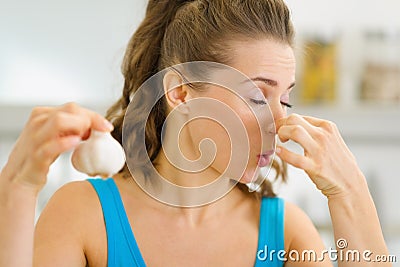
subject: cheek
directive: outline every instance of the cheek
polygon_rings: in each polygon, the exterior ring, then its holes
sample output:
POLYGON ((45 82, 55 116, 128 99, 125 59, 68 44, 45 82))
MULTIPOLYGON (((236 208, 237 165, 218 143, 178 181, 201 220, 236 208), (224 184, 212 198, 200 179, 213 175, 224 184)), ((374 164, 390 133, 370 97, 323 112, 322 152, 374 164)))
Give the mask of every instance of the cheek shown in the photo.
POLYGON ((250 158, 251 162, 250 167, 252 163, 257 164, 258 162, 258 155, 266 153, 271 153, 271 151, 275 150, 276 142, 276 133, 275 128, 274 118, 271 112, 268 108, 264 107, 264 108, 261 112, 255 111, 255 116, 244 116, 243 120, 246 126, 249 137, 250 147, 250 158))
POLYGON ((265 148, 268 144, 272 142, 272 137, 267 133, 272 130, 273 132, 274 126, 273 119, 270 110, 266 106, 262 106, 252 107, 246 106, 246 108, 242 109, 240 115, 242 121, 245 127, 248 137, 250 147, 252 154, 256 155, 260 154, 261 150, 265 148))
POLYGON ((208 119, 199 118, 194 120, 187 124, 192 142, 191 146, 197 157, 201 156, 200 155, 199 144, 205 139, 210 139, 210 140, 202 142, 209 142, 212 140, 215 146, 210 145, 206 145, 202 146, 203 152, 209 154, 214 153, 215 147, 217 150, 216 160, 222 155, 230 155, 230 146, 229 135, 223 127, 219 123, 212 120, 208 119))
MULTIPOLYGON (((199 145, 203 139, 208 139, 212 140, 217 150, 216 155, 211 167, 222 173, 227 167, 230 162, 241 166, 244 162, 249 170, 255 168, 258 160, 257 155, 260 154, 261 150, 265 150, 263 135, 266 131, 265 126, 266 117, 272 117, 265 114, 271 114, 265 106, 253 107, 236 96, 225 94, 215 99, 224 103, 237 113, 224 116, 214 116, 222 119, 219 122, 212 119, 198 118, 191 121, 186 125, 190 136, 191 142, 188 147, 188 153, 193 155, 191 160, 199 159, 200 155, 199 145), (229 129, 228 125, 235 125, 229 129), (248 134, 244 136, 238 132, 248 134), (240 125, 236 126, 238 121, 240 121, 240 125), (230 146, 234 146, 233 152, 230 146), (249 161, 246 165, 247 159, 249 161), (241 127, 241 129, 236 128, 241 127)), ((202 148, 203 153, 209 153, 213 155, 215 151, 214 146, 207 145, 202 148)), ((220 110, 214 110, 215 114, 220 114, 220 110)), ((210 141, 205 141, 203 144, 210 141)))
POLYGON ((246 114, 241 114, 241 118, 247 134, 248 136, 249 145, 251 150, 255 150, 253 149, 258 146, 258 145, 261 141, 261 130, 259 126, 258 122, 254 114, 250 113, 244 113, 246 114))

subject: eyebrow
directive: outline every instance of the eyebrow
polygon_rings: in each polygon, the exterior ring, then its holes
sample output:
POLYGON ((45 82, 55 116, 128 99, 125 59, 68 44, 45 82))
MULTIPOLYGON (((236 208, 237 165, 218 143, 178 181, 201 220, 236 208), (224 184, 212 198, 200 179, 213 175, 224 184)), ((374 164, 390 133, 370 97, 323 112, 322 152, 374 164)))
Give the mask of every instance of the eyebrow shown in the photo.
MULTIPOLYGON (((267 85, 272 87, 276 87, 278 86, 278 82, 274 80, 265 78, 263 77, 254 77, 256 78, 252 78, 249 80, 255 81, 259 81, 263 82, 267 85)), ((286 89, 288 90, 294 87, 295 86, 295 82, 294 82, 286 89)))

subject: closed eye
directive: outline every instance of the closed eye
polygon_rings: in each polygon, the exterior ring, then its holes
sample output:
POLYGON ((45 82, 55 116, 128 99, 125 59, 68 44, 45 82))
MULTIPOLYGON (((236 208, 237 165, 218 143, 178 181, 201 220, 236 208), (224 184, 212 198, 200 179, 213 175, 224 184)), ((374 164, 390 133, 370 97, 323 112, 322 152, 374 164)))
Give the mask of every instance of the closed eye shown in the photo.
MULTIPOLYGON (((264 105, 268 103, 263 100, 251 99, 250 100, 251 102, 256 104, 259 105, 264 105)), ((281 100, 280 104, 286 107, 291 108, 293 107, 293 105, 288 103, 286 103, 282 101, 281 100)))
POLYGON ((267 104, 264 100, 250 99, 250 101, 258 105, 263 105, 267 104))

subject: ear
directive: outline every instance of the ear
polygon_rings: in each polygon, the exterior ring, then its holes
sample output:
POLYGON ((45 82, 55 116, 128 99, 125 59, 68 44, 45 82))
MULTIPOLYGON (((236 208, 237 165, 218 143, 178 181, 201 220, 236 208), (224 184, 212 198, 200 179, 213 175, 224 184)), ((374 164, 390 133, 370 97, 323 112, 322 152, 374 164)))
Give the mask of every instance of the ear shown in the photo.
POLYGON ((181 76, 173 71, 168 71, 165 75, 163 79, 163 85, 166 99, 169 106, 172 109, 179 107, 180 110, 184 110, 182 106, 182 105, 186 106, 186 101, 190 99, 191 98, 190 93, 187 86, 183 85, 183 80, 181 76))

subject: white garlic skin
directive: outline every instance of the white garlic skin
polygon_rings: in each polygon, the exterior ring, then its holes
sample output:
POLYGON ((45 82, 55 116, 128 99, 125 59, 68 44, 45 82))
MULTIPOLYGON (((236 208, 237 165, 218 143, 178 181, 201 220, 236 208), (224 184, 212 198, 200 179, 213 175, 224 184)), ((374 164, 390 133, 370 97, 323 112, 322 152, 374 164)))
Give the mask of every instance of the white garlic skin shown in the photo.
POLYGON ((75 169, 90 176, 94 176, 109 177, 119 172, 123 167, 125 163, 125 154, 123 149, 119 142, 114 139, 109 132, 101 132, 92 130, 89 138, 77 146, 72 155, 71 161, 75 169))

